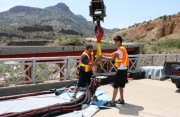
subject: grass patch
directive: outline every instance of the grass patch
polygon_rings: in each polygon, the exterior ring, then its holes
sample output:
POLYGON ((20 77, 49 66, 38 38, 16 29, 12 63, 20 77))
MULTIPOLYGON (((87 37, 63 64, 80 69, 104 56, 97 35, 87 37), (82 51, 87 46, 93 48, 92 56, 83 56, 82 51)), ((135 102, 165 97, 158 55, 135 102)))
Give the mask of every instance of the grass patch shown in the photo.
POLYGON ((175 39, 169 38, 165 40, 160 42, 156 41, 157 40, 151 41, 153 40, 149 41, 145 41, 145 43, 144 41, 145 47, 140 50, 140 53, 144 54, 149 53, 155 53, 159 54, 166 53, 173 53, 173 52, 177 53, 180 49, 180 39, 175 39))

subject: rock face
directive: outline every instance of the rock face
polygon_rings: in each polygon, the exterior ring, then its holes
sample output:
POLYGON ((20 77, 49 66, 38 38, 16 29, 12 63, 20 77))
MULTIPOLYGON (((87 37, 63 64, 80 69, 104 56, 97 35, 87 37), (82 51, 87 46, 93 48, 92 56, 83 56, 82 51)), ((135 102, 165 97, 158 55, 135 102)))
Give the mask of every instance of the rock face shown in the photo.
POLYGON ((34 25, 36 26, 24 26, 17 28, 20 30, 24 31, 25 32, 29 32, 42 31, 47 31, 45 32, 53 31, 53 27, 51 26, 45 25, 47 26, 34 25))
POLYGON ((23 39, 27 38, 26 37, 22 35, 12 34, 13 33, 0 32, 0 38, 4 36, 5 37, 6 37, 10 38, 15 37, 23 39))
POLYGON ((62 34, 73 35, 81 35, 81 36, 83 35, 77 32, 78 31, 70 30, 66 30, 62 29, 62 30, 58 32, 62 34))
POLYGON ((46 40, 41 41, 43 40, 39 41, 35 41, 27 40, 25 41, 12 41, 8 43, 8 46, 33 46, 31 45, 36 46, 44 46, 48 43, 50 42, 48 41, 44 41, 46 40))
POLYGON ((122 30, 116 33, 115 34, 115 35, 119 35, 123 36, 124 39, 127 39, 132 41, 135 40, 144 40, 153 39, 160 40, 168 37, 171 38, 176 38, 174 39, 180 38, 180 14, 176 14, 178 15, 168 16, 163 16, 159 18, 152 21, 146 22, 140 24, 136 24, 132 26, 127 29, 122 30))
POLYGON ((62 3, 58 3, 58 4, 54 6, 56 7, 60 10, 68 12, 70 12, 70 10, 68 6, 66 4, 62 3))

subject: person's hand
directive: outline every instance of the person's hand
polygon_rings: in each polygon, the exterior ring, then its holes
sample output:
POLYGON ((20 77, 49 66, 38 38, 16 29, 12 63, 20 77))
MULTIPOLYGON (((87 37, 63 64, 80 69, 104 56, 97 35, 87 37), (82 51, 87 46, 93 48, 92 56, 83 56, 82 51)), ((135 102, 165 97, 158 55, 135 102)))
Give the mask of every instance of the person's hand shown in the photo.
POLYGON ((102 63, 102 60, 100 60, 96 63, 99 65, 103 64, 102 63))
POLYGON ((94 63, 89 63, 89 65, 93 66, 97 66, 98 64, 98 62, 96 61, 92 62, 94 63))
POLYGON ((97 59, 98 61, 101 60, 102 60, 102 55, 100 55, 97 59))

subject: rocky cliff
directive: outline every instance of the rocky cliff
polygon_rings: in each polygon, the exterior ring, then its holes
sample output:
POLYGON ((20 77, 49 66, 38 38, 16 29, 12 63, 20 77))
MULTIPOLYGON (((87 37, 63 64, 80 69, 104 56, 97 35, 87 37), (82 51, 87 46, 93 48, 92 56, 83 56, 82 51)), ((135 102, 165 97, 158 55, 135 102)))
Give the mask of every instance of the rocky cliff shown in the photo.
POLYGON ((162 16, 154 20, 137 24, 134 25, 129 27, 128 29, 123 29, 115 33, 114 35, 119 35, 123 36, 124 39, 130 41, 141 41, 143 42, 145 40, 159 40, 159 41, 163 40, 167 38, 180 39, 180 14, 175 14, 177 15, 163 16, 162 16))

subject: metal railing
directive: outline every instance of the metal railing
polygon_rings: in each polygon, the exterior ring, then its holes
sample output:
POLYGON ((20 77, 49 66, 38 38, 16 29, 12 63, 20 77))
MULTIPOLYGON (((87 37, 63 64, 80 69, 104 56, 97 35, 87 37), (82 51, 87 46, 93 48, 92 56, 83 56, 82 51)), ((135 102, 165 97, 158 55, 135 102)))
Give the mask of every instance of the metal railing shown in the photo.
MULTIPOLYGON (((77 78, 78 67, 79 61, 79 56, 68 56, 66 57, 51 57, 31 58, 16 58, 18 59, 12 58, 4 59, 0 59, 0 85, 1 87, 14 85, 18 85, 31 84, 42 83, 48 81, 59 80, 57 81, 66 80, 72 80, 77 78)), ((145 66, 163 66, 165 62, 180 62, 180 54, 147 54, 143 55, 129 55, 130 61, 130 65, 128 68, 129 71, 133 70, 137 70, 142 67, 145 66)), ((116 70, 116 69, 113 64, 114 64, 114 61, 111 61, 103 60, 102 67, 103 65, 102 70, 98 72, 99 74, 103 75, 114 74, 116 70)))

